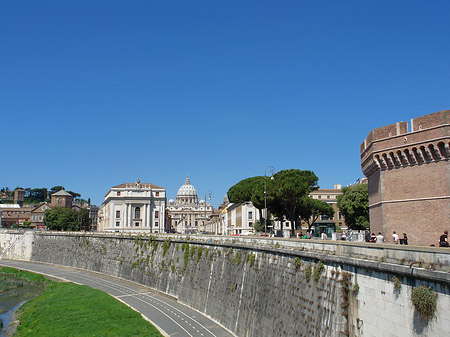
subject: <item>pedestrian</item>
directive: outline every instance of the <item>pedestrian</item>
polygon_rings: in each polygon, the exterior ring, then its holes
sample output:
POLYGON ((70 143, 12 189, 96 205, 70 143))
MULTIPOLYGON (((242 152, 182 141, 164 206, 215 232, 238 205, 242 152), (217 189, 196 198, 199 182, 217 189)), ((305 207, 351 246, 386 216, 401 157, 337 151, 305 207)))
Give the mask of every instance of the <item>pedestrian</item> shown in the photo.
POLYGON ((399 237, 396 233, 396 231, 393 231, 393 236, 392 234, 393 242, 396 244, 400 243, 399 242, 399 237))
POLYGON ((376 237, 376 243, 382 243, 384 242, 384 238, 382 234, 381 233, 380 231, 376 237))
POLYGON ((321 235, 321 239, 323 240, 327 240, 328 236, 327 238, 327 235, 325 231, 322 231, 321 235))
POLYGON ((374 233, 372 233, 371 236, 370 242, 374 242, 372 243, 376 242, 376 237, 374 233))
POLYGON ((347 237, 344 231, 341 235, 341 240, 344 241, 348 238, 347 237))
POLYGON ((408 241, 407 234, 405 233, 403 233, 403 243, 404 245, 408 245, 408 241))
POLYGON ((445 233, 440 236, 439 245, 439 247, 449 247, 448 238, 448 231, 446 230, 443 232, 445 233))
POLYGON ((365 232, 365 240, 366 242, 370 242, 371 238, 370 232, 367 230, 365 232))

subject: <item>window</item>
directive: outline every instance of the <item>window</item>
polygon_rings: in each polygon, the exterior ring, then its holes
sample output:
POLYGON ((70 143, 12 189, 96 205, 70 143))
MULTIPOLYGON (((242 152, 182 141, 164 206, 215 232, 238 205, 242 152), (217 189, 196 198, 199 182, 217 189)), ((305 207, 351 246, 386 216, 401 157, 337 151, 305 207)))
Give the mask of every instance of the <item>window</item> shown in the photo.
POLYGON ((36 216, 34 214, 32 217, 33 222, 34 221, 36 220, 36 216))
POLYGON ((321 196, 319 194, 318 199, 321 199, 321 196))
POLYGON ((159 192, 155 192, 155 196, 158 197, 159 196, 159 192))
POLYGON ((330 197, 331 196, 327 195, 327 199, 330 199, 330 197))
POLYGON ((135 227, 139 227, 139 222, 135 222, 135 227))
POLYGON ((252 217, 253 215, 252 211, 249 211, 248 215, 248 219, 250 220, 254 217, 252 217))
POLYGON ((178 222, 178 221, 175 220, 175 226, 177 226, 178 222))
POLYGON ((42 216, 39 216, 39 221, 42 221, 42 216))
POLYGON ((116 222, 116 223, 117 228, 120 224, 120 222, 116 222))
POLYGON ((338 212, 338 219, 341 220, 342 220, 342 216, 341 212, 338 212))
POLYGON ((120 218, 120 211, 118 211, 120 210, 116 211, 116 218, 120 218))
POLYGON ((136 207, 135 210, 135 219, 140 219, 140 207, 136 207))
POLYGON ((159 211, 155 211, 155 218, 159 218, 159 211))
POLYGON ((58 205, 62 205, 62 200, 60 197, 57 201, 58 205))
POLYGON ((121 192, 119 190, 117 193, 117 196, 121 196, 121 192))
POLYGON ((249 227, 253 227, 253 223, 251 222, 249 222, 249 227))
POLYGON ((159 223, 157 222, 155 222, 155 227, 158 227, 159 225, 159 223))
POLYGON ((196 228, 198 225, 198 221, 196 219, 195 224, 196 228))

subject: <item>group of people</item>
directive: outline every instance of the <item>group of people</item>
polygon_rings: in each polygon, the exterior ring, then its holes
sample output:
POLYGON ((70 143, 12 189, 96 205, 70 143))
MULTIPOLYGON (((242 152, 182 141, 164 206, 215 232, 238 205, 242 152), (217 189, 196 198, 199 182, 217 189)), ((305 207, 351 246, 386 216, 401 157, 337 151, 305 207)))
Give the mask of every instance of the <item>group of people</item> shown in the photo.
MULTIPOLYGON (((369 231, 365 231, 365 241, 368 242, 378 243, 382 243, 386 242, 385 238, 384 237, 380 231, 377 236, 375 233, 371 233, 371 235, 369 231)), ((395 230, 394 232, 393 230, 392 239, 394 244, 401 244, 408 245, 408 238, 406 233, 403 233, 403 237, 401 240, 395 230)))

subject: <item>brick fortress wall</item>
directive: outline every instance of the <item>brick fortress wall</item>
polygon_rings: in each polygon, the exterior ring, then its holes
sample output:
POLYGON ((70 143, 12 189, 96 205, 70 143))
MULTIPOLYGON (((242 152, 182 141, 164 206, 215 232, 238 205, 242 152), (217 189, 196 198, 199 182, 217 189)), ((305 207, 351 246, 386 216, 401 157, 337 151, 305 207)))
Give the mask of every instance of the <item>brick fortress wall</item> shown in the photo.
POLYGON ((450 228, 450 110, 447 110, 412 119, 409 126, 407 122, 400 122, 372 130, 361 145, 361 164, 363 173, 367 176, 369 187, 369 204, 371 228, 372 232, 381 232, 389 241, 394 230, 398 233, 407 232, 410 244, 431 245, 437 245, 439 237, 444 231, 450 228))

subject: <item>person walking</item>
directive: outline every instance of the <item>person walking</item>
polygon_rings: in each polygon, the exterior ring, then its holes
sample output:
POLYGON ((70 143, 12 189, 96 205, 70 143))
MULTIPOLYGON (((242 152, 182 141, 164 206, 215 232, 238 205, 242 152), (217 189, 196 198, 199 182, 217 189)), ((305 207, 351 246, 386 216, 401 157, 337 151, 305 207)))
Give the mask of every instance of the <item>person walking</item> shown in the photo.
POLYGON ((399 237, 396 233, 396 231, 393 231, 393 236, 392 234, 393 242, 396 244, 400 243, 399 242, 399 237))

